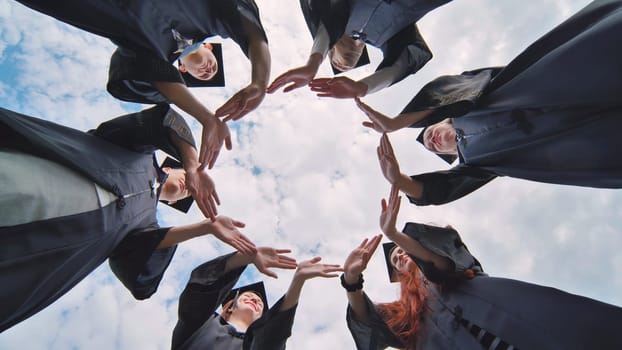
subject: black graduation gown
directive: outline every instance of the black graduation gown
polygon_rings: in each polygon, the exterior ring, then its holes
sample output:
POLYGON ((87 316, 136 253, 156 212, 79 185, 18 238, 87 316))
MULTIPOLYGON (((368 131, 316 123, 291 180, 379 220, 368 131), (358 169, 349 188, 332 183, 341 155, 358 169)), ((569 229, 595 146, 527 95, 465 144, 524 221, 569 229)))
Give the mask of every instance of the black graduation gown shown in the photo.
POLYGON ((234 40, 248 56, 248 39, 243 30, 242 21, 245 20, 255 25, 265 38, 265 33, 260 21, 258 8, 253 0, 196 0, 118 1, 72 0, 55 1, 39 0, 17 0, 37 11, 54 17, 62 21, 87 31, 111 39, 118 47, 111 58, 107 88, 111 95, 121 100, 140 103, 160 103, 168 101, 151 85, 152 81, 174 82, 185 83, 178 70, 172 64, 180 54, 173 53, 179 49, 170 29, 176 29, 183 37, 197 41, 216 35, 234 40))
MULTIPOLYGON (((552 288, 509 279, 491 277, 479 272, 473 279, 464 281, 456 285, 454 277, 467 269, 479 270, 479 263, 468 252, 455 230, 448 230, 439 237, 437 231, 415 229, 411 224, 407 224, 403 231, 432 251, 449 259, 455 270, 446 274, 434 269, 434 265, 411 256, 429 281, 437 280, 441 285, 427 284, 428 295, 420 333, 416 345, 416 349, 465 349, 480 350, 484 348, 465 324, 474 324, 518 349, 580 350, 587 349, 617 349, 622 347, 622 334, 618 331, 622 320, 622 308, 552 288), (443 273, 446 277, 445 281, 438 279, 443 273), (451 287, 443 282, 452 282, 451 287)), ((371 300, 365 295, 370 313, 370 321, 362 322, 354 318, 349 306, 347 312, 347 321, 358 350, 376 350, 392 346, 398 348, 404 347, 387 326, 371 300)))
POLYGON ((367 43, 381 49, 383 53, 383 60, 377 68, 377 70, 387 67, 399 65, 402 69, 399 76, 391 84, 401 81, 407 76, 415 73, 420 69, 432 58, 432 54, 420 33, 415 23, 428 12, 452 0, 396 1, 361 0, 355 1, 339 0, 335 1, 315 0, 300 0, 302 11, 309 30, 315 39, 319 24, 323 24, 329 35, 330 40, 329 47, 333 47, 344 34, 360 37, 367 43))
POLYGON ((503 69, 495 68, 466 72, 459 76, 440 77, 426 85, 402 112, 435 109, 431 116, 412 127, 422 127, 451 116, 456 131, 460 164, 449 170, 412 176, 424 184, 423 197, 417 200, 410 198, 417 205, 442 204, 455 200, 482 186, 497 176, 509 176, 541 182, 604 188, 622 188, 622 139, 617 135, 622 126, 622 50, 615 39, 622 33, 622 2, 613 0, 595 1, 534 43, 503 69))
POLYGON ((159 228, 156 217, 157 194, 152 190, 157 173, 153 151, 158 148, 178 158, 178 153, 168 138, 169 128, 164 125, 167 118, 183 118, 166 105, 160 105, 140 112, 122 116, 102 124, 98 129, 88 133, 0 108, 0 147, 32 154, 58 163, 91 180, 118 197, 117 201, 97 210, 18 225, 0 227, 0 285, 4 286, 0 291, 0 332, 40 311, 65 293, 108 258, 112 270, 137 299, 145 299, 154 294, 176 248, 156 249, 170 228, 159 228))
POLYGON ((178 321, 173 332, 172 343, 172 350, 198 349, 231 350, 285 350, 287 339, 291 333, 296 310, 296 306, 282 312, 278 310, 284 298, 282 298, 249 327, 245 333, 238 332, 234 327, 226 322, 216 311, 232 289, 247 266, 224 273, 226 262, 233 253, 216 258, 203 264, 194 269, 188 282, 179 299, 178 321))

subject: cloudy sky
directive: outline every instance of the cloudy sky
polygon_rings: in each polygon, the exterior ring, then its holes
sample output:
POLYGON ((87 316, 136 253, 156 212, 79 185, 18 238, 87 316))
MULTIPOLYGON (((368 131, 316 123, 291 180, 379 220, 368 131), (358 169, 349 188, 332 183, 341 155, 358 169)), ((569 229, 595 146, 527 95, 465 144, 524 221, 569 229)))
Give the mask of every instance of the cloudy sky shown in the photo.
MULTIPOLYGON (((365 117, 350 100, 319 99, 305 88, 292 93, 268 95, 259 109, 233 125, 234 150, 222 153, 212 173, 222 202, 219 212, 247 223, 244 232, 258 244, 290 249, 299 261, 318 255, 326 262, 342 264, 347 254, 365 238, 378 233, 379 201, 390 189, 380 173, 375 153, 379 135, 360 126, 365 117)), ((616 191, 540 184, 516 179, 498 179, 462 200, 440 207, 414 207, 403 200, 398 226, 407 221, 454 225, 490 274, 550 286, 622 306, 622 237, 618 227, 622 213, 622 196, 616 191)), ((111 117, 144 108, 140 105, 118 102, 104 91, 109 56, 115 47, 108 41, 50 19, 14 2, 0 0, 0 106, 85 130, 111 117)), ((110 272, 106 263, 51 306, 0 335, 0 349, 167 349, 170 345, 170 335, 176 321, 177 298, 193 266, 232 250, 211 237, 202 237, 181 245, 158 291, 149 301, 136 302, 110 272)), ((470 0, 453 2, 427 15, 420 23, 420 30, 436 56, 418 74, 363 100, 388 115, 396 115, 425 82, 441 74, 452 74, 475 68, 505 64, 535 39, 587 4, 588 0, 540 0, 537 6, 527 6, 521 1, 470 0)), ((346 296, 338 281, 314 279, 306 283, 288 347, 292 349, 352 349, 354 345, 345 326, 346 296)), ((296 1, 257 0, 272 52, 272 77, 305 62, 312 43, 296 1)), ((233 41, 217 39, 224 42, 228 87, 223 89, 206 88, 192 90, 213 111, 249 81, 250 69, 247 60, 233 41)), ((415 143, 416 130, 402 130, 390 135, 403 170, 413 174, 447 167, 440 160, 415 143)), ((390 301, 397 297, 395 286, 388 285, 380 250, 372 259, 365 274, 365 289, 375 301, 390 301)), ((276 280, 258 275, 253 266, 248 268, 241 282, 265 279, 271 304, 285 292, 293 272, 284 270, 276 280)), ((184 224, 202 220, 196 207, 186 216, 162 207, 158 213, 163 226, 184 224)), ((362 77, 372 72, 372 66, 352 72, 351 77, 362 77)), ((373 67, 381 60, 378 50, 370 49, 373 67)), ((323 64, 318 76, 330 76, 328 64, 323 64)), ((195 136, 200 140, 198 123, 193 123, 195 136)))

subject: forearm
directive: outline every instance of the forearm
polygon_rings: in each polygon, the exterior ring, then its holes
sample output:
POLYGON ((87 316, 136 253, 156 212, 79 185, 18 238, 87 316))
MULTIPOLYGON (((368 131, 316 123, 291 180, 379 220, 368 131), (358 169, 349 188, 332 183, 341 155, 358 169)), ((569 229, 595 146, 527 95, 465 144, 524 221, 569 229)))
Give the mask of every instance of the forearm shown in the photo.
POLYGON ((424 185, 422 182, 414 180, 409 176, 401 173, 397 180, 395 184, 399 189, 401 191, 414 199, 418 199, 422 198, 423 194, 424 185))
POLYGON ((170 137, 173 144, 179 152, 184 170, 187 172, 196 170, 199 166, 198 155, 197 151, 194 146, 190 144, 177 135, 175 132, 171 131, 170 133, 170 137))
POLYGON ((401 129, 407 127, 409 127, 414 124, 428 117, 434 110, 426 110, 407 113, 401 114, 394 118, 394 122, 397 129, 401 129))
MULTIPOLYGON (((363 289, 360 289, 353 292, 347 292, 348 302, 353 313, 356 319, 360 321, 366 321, 369 317, 369 313, 366 301, 363 293, 363 289)), ((356 284, 358 280, 358 276, 351 276, 346 272, 344 276, 345 280, 347 284, 356 284)))
POLYGON ((447 258, 437 255, 423 245, 418 241, 399 231, 395 230, 396 231, 388 234, 386 236, 395 243, 411 256, 414 256, 421 260, 433 263, 438 270, 445 272, 450 271, 452 266, 450 262, 447 258))
POLYGON ((298 304, 301 293, 305 280, 301 278, 296 275, 295 274, 286 293, 283 301, 280 306, 279 311, 285 311, 290 309, 298 304))
POLYGON ((307 61, 306 66, 313 70, 315 72, 313 76, 317 75, 316 74, 319 69, 319 67, 323 61, 323 56, 319 53, 312 53, 309 57, 307 61))
POLYGON ((152 83, 155 88, 171 102, 190 115, 204 125, 210 117, 213 117, 212 112, 207 109, 190 91, 184 84, 176 82, 153 81, 152 83))
POLYGON ((251 63, 252 72, 251 75, 251 83, 264 87, 267 87, 269 81, 270 75, 271 59, 268 45, 263 36, 255 26, 246 20, 244 24, 245 31, 249 38, 249 59, 251 63))
POLYGON ((169 230, 164 238, 160 243, 157 248, 158 249, 168 248, 173 246, 184 241, 197 237, 207 233, 207 228, 205 222, 200 222, 198 223, 181 226, 173 227, 169 230))
POLYGON ((223 273, 225 273, 233 270, 247 265, 253 262, 254 256, 255 255, 249 255, 243 254, 239 252, 237 252, 231 256, 227 261, 223 273))

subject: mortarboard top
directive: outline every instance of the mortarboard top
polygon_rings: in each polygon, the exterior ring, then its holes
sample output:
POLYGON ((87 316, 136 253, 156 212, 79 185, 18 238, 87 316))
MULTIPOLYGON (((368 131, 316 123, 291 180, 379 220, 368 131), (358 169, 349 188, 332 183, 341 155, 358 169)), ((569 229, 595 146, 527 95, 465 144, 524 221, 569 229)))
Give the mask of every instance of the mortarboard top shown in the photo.
MULTIPOLYGON (((212 47, 212 52, 217 60, 218 66, 218 70, 216 74, 212 79, 208 80, 202 80, 194 78, 191 74, 187 73, 180 72, 185 82, 188 87, 225 87, 224 64, 222 49, 222 44, 218 43, 209 43, 212 47)), ((181 63, 178 59, 178 67, 181 63)))
MULTIPOLYGON (((434 153, 439 157, 449 164, 452 164, 458 157, 457 155, 447 154, 441 154, 433 152, 434 153)), ((423 139, 424 133, 428 127, 425 127, 420 133, 417 138, 416 140, 426 147, 425 146, 423 139)))
MULTIPOLYGON (((369 64, 370 62, 369 56, 367 51, 367 47, 365 46, 355 66, 351 69, 350 70, 369 64)), ((331 67, 334 74, 335 75, 346 72, 338 69, 333 65, 331 60, 331 67)))
MULTIPOLYGON (((167 201, 160 200, 160 202, 165 204, 184 213, 188 212, 194 200, 192 196, 190 196, 183 199, 177 201, 173 204, 168 204, 167 201)), ((182 164, 178 161, 168 156, 162 163, 159 168, 167 167, 175 169, 183 169, 182 164)))
POLYGON ((388 275, 391 283, 398 282, 399 280, 397 277, 397 272, 391 263, 391 253, 393 250, 397 245, 396 244, 392 242, 387 242, 389 243, 383 243, 383 248, 387 270, 388 275))
POLYGON ((251 284, 237 288, 231 290, 225 299, 222 300, 221 306, 222 306, 231 300, 238 297, 240 294, 251 291, 258 295, 261 299, 264 305, 263 309, 262 314, 268 310, 268 303, 265 288, 263 282, 257 282, 252 284, 251 284))

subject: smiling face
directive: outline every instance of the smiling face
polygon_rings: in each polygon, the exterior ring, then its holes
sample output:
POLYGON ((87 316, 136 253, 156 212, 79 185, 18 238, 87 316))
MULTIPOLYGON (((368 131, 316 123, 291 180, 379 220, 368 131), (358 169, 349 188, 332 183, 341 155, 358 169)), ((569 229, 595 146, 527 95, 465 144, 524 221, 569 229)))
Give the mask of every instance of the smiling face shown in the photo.
POLYGON ((236 308, 231 313, 240 312, 251 312, 253 315, 253 320, 256 320, 261 317, 264 308, 264 304, 260 296, 253 292, 250 291, 240 294, 237 300, 237 304, 236 308))
POLYGON ((399 272, 405 272, 409 270, 409 266, 410 258, 406 252, 400 247, 396 246, 391 252, 390 259, 391 265, 399 272))
POLYGON ((189 73, 190 74, 197 79, 202 80, 211 80, 217 73, 219 68, 217 60, 212 51, 212 48, 210 44, 205 44, 200 46, 197 50, 180 59, 181 62, 180 71, 189 73))
POLYGON ((162 188, 159 199, 162 200, 168 201, 169 204, 172 204, 179 200, 183 199, 191 195, 185 185, 185 171, 182 169, 175 169, 164 167, 162 170, 168 174, 168 176, 165 182, 162 186, 162 188))
POLYGON ((447 154, 457 154, 456 132, 450 119, 446 119, 430 126, 424 131, 423 138, 423 143, 426 148, 434 153, 447 154))

